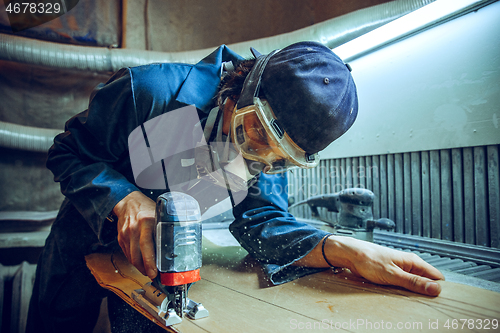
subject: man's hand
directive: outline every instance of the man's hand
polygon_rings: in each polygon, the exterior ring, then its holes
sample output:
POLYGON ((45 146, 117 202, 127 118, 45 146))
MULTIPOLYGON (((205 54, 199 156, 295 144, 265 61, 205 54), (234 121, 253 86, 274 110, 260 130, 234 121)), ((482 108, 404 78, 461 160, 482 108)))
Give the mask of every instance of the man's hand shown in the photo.
POLYGON ((118 218, 117 228, 118 232, 118 242, 127 258, 142 274, 147 276, 152 279, 156 278, 157 273, 153 235, 155 224, 155 202, 140 192, 136 191, 129 194, 114 206, 113 212, 118 218))
MULTIPOLYGON (((441 286, 434 280, 444 280, 444 276, 435 268, 423 260, 415 254, 391 249, 368 242, 355 239, 350 237, 338 236, 329 236, 325 245, 325 254, 329 262, 335 266, 348 268, 351 272, 368 280, 374 283, 384 285, 393 285, 403 287, 411 291, 430 296, 437 296, 441 291, 441 286)), ((321 249, 322 242, 305 257, 297 262, 301 265, 317 267, 325 267, 326 265, 321 249)))

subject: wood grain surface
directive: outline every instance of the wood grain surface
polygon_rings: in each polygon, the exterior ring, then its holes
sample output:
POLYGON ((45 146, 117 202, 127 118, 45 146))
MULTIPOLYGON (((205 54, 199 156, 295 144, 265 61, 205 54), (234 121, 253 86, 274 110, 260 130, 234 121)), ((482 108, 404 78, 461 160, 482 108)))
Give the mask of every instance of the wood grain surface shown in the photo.
MULTIPOLYGON (((443 281, 441 295, 434 298, 412 293, 403 289, 372 284, 347 272, 335 275, 330 270, 307 276, 285 284, 274 286, 268 281, 258 263, 248 256, 246 251, 236 246, 216 246, 204 237, 203 244, 204 249, 203 266, 201 270, 202 279, 190 289, 189 297, 205 306, 210 312, 209 317, 197 320, 184 319, 182 323, 168 329, 173 332, 191 333, 204 332, 284 332, 307 331, 370 332, 377 331, 406 332, 439 332, 496 331, 491 321, 500 319, 500 294, 495 292, 464 285, 443 281)), ((146 278, 128 263, 121 253, 109 254, 94 254, 86 258, 88 265, 102 286, 113 291, 130 303, 130 292, 146 278)))

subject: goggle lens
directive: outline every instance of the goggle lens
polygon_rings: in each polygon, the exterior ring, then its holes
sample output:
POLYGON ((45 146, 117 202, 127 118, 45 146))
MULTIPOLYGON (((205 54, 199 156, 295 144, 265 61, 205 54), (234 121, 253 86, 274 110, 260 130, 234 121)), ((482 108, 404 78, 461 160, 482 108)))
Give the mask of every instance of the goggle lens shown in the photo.
POLYGON ((257 161, 265 164, 264 173, 281 173, 294 166, 298 166, 304 168, 310 168, 316 166, 319 160, 316 155, 308 155, 296 145, 291 140, 276 120, 269 105, 265 101, 255 98, 256 104, 234 111, 233 115, 232 124, 234 129, 233 136, 233 141, 244 157, 248 159, 257 161))

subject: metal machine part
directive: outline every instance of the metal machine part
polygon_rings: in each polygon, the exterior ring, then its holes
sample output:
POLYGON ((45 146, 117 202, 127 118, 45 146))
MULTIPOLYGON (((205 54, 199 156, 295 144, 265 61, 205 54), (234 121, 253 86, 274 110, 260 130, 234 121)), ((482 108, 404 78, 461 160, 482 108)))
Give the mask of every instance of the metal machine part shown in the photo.
POLYGON ((320 215, 318 209, 319 207, 326 208, 328 211, 338 213, 337 222, 329 221, 325 221, 335 227, 335 234, 349 236, 359 239, 373 242, 373 232, 374 228, 386 230, 394 230, 395 224, 392 220, 385 218, 374 220, 373 215, 373 203, 375 196, 371 190, 360 188, 349 188, 336 193, 310 197, 309 199, 293 204, 290 208, 303 204, 308 204, 311 209, 313 218, 319 219, 320 215))
POLYGON ((202 304, 187 298, 187 289, 185 285, 178 286, 162 291, 166 288, 157 287, 154 282, 149 282, 140 289, 134 290, 132 294, 133 299, 137 302, 164 325, 169 326, 182 322, 183 313, 191 319, 198 319, 206 317, 210 314, 202 304))
POLYGON ((200 279, 199 271, 202 264, 202 242, 201 233, 202 229, 200 208, 198 202, 192 197, 186 194, 178 192, 167 192, 158 197, 156 205, 156 227, 155 232, 156 254, 156 263, 159 273, 153 282, 148 283, 141 289, 133 291, 133 298, 145 309, 166 326, 174 325, 181 322, 184 314, 193 319, 197 319, 207 317, 209 313, 202 305, 187 298, 188 290, 191 285, 200 279))

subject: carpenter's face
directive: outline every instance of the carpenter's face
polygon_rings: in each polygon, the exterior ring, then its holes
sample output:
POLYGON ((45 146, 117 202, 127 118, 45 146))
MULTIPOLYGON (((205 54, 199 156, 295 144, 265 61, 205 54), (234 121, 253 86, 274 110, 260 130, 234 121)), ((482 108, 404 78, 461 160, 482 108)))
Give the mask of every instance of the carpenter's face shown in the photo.
POLYGON ((250 140, 247 140, 250 149, 258 154, 263 157, 268 159, 271 157, 275 160, 284 159, 283 153, 281 151, 267 133, 265 129, 262 125, 257 115, 254 113, 245 117, 243 124, 244 130, 246 134, 250 140))

